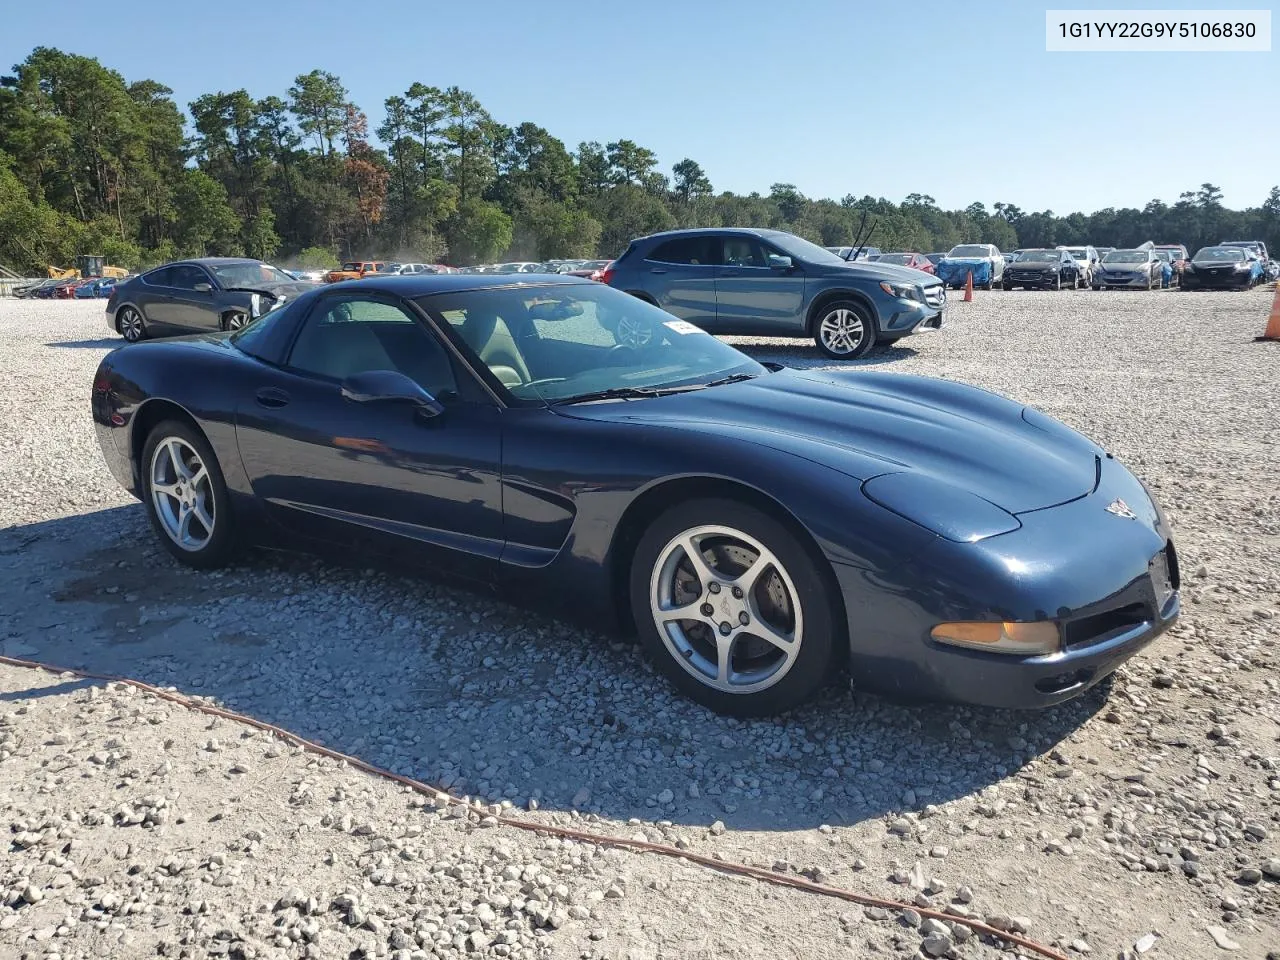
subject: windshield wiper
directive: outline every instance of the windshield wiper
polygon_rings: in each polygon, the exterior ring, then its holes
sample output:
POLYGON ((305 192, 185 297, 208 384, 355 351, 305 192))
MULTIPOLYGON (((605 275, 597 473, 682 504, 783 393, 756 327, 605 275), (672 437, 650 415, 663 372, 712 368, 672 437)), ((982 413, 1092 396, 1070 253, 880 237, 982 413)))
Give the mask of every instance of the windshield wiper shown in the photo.
POLYGON ((601 400, 620 399, 626 400, 650 398, 702 388, 702 383, 690 386, 661 388, 649 387, 615 387, 571 396, 555 400, 554 404, 566 404, 601 400))
POLYGON ((712 387, 726 385, 756 378, 759 375, 750 373, 738 373, 715 380, 699 385, 703 387, 712 387))

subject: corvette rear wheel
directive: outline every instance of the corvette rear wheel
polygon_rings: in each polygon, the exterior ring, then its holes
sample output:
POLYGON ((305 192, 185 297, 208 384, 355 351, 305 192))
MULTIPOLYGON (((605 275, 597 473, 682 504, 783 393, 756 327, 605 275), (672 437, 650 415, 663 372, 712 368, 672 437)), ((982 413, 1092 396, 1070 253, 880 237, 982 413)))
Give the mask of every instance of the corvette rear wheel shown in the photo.
POLYGON ((631 573, 631 604, 641 642, 656 665, 684 695, 718 712, 740 716, 762 716, 784 711, 805 702, 828 678, 833 658, 835 622, 823 572, 818 562, 785 526, 762 512, 733 500, 700 500, 674 507, 652 524, 636 548, 631 573))
POLYGON ((202 569, 223 566, 232 556, 234 545, 229 497, 217 459, 203 437, 188 424, 172 420, 160 423, 150 433, 144 447, 141 465, 144 500, 150 520, 164 547, 183 564, 202 569))
POLYGON ((823 307, 815 325, 814 338, 819 349, 829 357, 836 359, 857 359, 866 355, 875 345, 876 335, 874 322, 862 306, 851 301, 837 301, 823 307))

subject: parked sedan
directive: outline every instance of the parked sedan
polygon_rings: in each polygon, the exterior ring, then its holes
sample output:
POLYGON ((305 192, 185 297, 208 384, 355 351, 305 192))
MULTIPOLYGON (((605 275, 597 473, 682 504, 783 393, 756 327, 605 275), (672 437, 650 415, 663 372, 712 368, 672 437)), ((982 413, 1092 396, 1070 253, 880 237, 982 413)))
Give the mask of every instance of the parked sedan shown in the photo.
POLYGON ((1162 262, 1151 249, 1132 249, 1128 250, 1115 250, 1103 256, 1100 269, 1093 275, 1092 290, 1104 290, 1110 288, 1136 288, 1152 290, 1162 286, 1162 262))
POLYGON ((881 254, 872 262, 883 264, 892 264, 916 269, 929 274, 935 274, 935 268, 933 262, 923 254, 912 252, 893 252, 881 254))
POLYGON ((273 266, 254 260, 226 258, 206 258, 172 263, 114 285, 106 306, 107 326, 131 342, 150 336, 237 329, 278 306, 317 285, 298 281, 273 266))
POLYGON ((1261 281, 1264 273, 1261 261, 1249 251, 1237 246, 1215 246, 1199 249, 1187 264, 1182 275, 1182 286, 1183 290, 1206 289, 1248 289, 1261 281))
POLYGON ((106 355, 93 378, 91 417, 109 470, 144 506, 159 542, 176 560, 200 570, 224 565, 245 543, 320 547, 350 555, 372 552, 396 558, 398 569, 437 569, 609 628, 637 633, 645 652, 680 691, 712 709, 738 715, 770 714, 804 704, 846 663, 857 683, 897 694, 1015 707, 1040 707, 1078 696, 1169 627, 1180 611, 1178 564, 1167 521, 1141 482, 1092 441, 1029 407, 960 383, 899 374, 791 370, 758 362, 651 304, 579 278, 401 276, 314 290, 237 332, 126 347, 106 355))
POLYGON ((636 239, 602 276, 604 282, 648 301, 703 329, 722 334, 810 337, 829 358, 854 359, 864 356, 877 343, 893 342, 922 328, 941 327, 946 294, 941 283, 919 271, 895 265, 845 260, 825 249, 793 235, 775 230, 721 228, 672 231, 636 239))
POLYGON ((1006 266, 1002 283, 1004 290, 1010 290, 1016 287, 1031 288, 1035 287, 1060 290, 1066 287, 1077 289, 1083 285, 1080 265, 1067 249, 1025 249, 1020 251, 1016 260, 1006 266))

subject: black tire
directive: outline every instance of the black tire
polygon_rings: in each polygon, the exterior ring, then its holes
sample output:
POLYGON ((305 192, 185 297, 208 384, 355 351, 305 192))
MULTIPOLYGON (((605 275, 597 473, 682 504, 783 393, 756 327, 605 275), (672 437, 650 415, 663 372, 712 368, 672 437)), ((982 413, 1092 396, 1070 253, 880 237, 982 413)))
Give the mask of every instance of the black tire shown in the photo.
POLYGON ((189 424, 175 420, 166 420, 155 426, 147 437, 139 466, 144 504, 150 521, 162 545, 181 563, 199 569, 212 569, 226 565, 234 556, 237 546, 229 494, 217 458, 203 436, 189 424), (213 528, 204 544, 196 548, 184 548, 176 542, 159 513, 153 488, 153 469, 158 447, 175 439, 198 456, 207 474, 207 483, 188 488, 194 497, 203 497, 206 513, 211 498, 213 528))
POLYGON ((1007 292, 1012 290, 1013 286, 1007 281, 1002 281, 1002 289, 1007 292))
MULTIPOLYGON (((686 502, 670 508, 649 526, 633 554, 629 583, 632 614, 640 643, 659 671, 685 696, 719 713, 744 717, 773 715, 793 708, 809 700, 831 677, 838 643, 843 635, 831 596, 835 588, 824 560, 780 522, 753 507, 732 499, 706 499, 686 502), (792 662, 779 679, 755 691, 742 693, 717 689, 694 675, 698 668, 691 652, 682 658, 668 645, 667 634, 660 631, 651 607, 651 591, 661 579, 672 544, 681 535, 706 526, 728 528, 752 538, 775 556, 794 589, 793 601, 799 608, 800 644, 792 662)), ((713 597, 709 584, 701 584, 695 592, 707 600, 713 597)), ((750 627, 743 627, 739 639, 751 642, 750 627)), ((766 656, 774 649, 765 645, 766 656)), ((714 595, 728 597, 722 590, 714 595)))
POLYGON ((240 329, 247 325, 250 321, 249 315, 243 311, 238 310, 227 313, 223 318, 221 324, 223 331, 232 331, 240 329))
POLYGON ((126 341, 130 343, 137 342, 149 336, 144 315, 133 306, 125 305, 118 309, 115 318, 115 325, 117 330, 126 341))
POLYGON ((877 338, 875 322, 870 313, 863 305, 851 300, 836 300, 823 305, 814 315, 811 326, 811 334, 820 351, 828 357, 841 360, 855 360, 864 357, 874 348, 877 338), (841 311, 846 311, 855 315, 861 324, 862 333, 861 338, 848 350, 843 352, 827 343, 823 331, 825 322, 839 323, 844 321, 832 319, 841 311))

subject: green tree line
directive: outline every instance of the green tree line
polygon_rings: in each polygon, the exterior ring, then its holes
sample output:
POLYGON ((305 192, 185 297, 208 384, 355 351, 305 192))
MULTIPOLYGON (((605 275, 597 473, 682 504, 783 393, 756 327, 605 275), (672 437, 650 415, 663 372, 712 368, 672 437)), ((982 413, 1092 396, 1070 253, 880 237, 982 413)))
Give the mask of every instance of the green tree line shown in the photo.
POLYGON ((752 226, 786 229, 824 245, 849 244, 864 221, 876 227, 867 242, 883 249, 943 251, 960 242, 990 242, 1002 248, 1088 243, 1128 247, 1149 240, 1201 245, 1228 238, 1261 239, 1280 250, 1280 186, 1253 209, 1227 210, 1218 187, 1206 182, 1169 205, 1156 199, 1141 207, 1082 213, 1027 212, 1007 202, 943 211, 931 196, 914 192, 901 202, 851 193, 838 200, 805 197, 792 183, 773 183, 767 194, 716 192, 701 165, 686 157, 663 173, 654 152, 631 140, 580 143, 575 150, 532 121, 508 127, 466 90, 416 83, 383 101, 385 121, 374 130, 337 75, 319 70, 299 76, 288 90, 258 100, 243 89, 201 95, 182 112, 168 87, 149 79, 131 81, 93 59, 40 46, 0 81, 0 264, 29 274, 72 263, 79 253, 105 254, 109 263, 136 268, 183 256, 244 255, 304 266, 327 266, 342 258, 373 257, 462 264, 507 259, 533 260, 617 255, 634 236, 681 226, 752 226))

